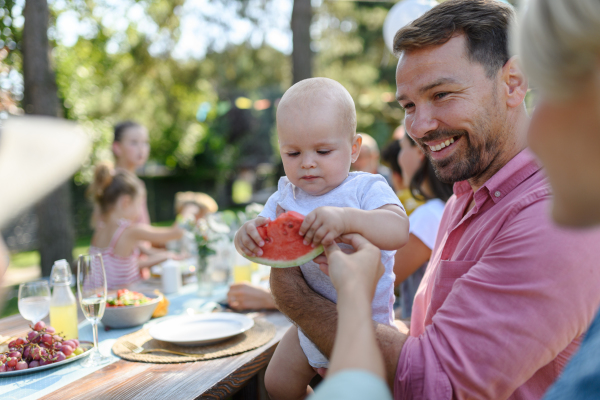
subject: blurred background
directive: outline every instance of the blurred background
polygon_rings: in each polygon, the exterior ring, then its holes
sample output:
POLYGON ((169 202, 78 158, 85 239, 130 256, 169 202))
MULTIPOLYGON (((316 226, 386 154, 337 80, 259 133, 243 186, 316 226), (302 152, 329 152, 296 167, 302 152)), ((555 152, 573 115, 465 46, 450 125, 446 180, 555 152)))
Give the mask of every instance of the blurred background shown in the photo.
POLYGON ((0 0, 0 118, 26 113, 58 116, 79 122, 94 141, 92 156, 75 176, 37 206, 19 216, 2 233, 13 256, 4 284, 8 291, 20 282, 48 275, 55 259, 70 259, 87 249, 92 232, 89 224, 92 207, 83 195, 92 175, 92 166, 99 160, 111 159, 112 126, 122 120, 135 120, 149 129, 151 150, 149 161, 139 173, 148 188, 148 206, 152 222, 167 224, 174 220, 174 193, 188 190, 206 192, 216 199, 221 210, 240 208, 251 202, 264 203, 283 174, 275 136, 275 110, 280 97, 294 82, 317 75, 336 79, 348 89, 356 103, 359 132, 369 133, 383 148, 404 116, 394 97, 396 60, 384 43, 382 29, 387 13, 397 1, 287 0, 31 0, 0 0))

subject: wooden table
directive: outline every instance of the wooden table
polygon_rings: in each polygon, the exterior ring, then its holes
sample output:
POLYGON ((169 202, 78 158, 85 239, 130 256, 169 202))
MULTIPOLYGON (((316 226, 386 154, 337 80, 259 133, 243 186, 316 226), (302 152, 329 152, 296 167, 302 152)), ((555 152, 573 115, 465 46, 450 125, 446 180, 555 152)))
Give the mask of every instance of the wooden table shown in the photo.
MULTIPOLYGON (((282 314, 276 311, 260 312, 258 317, 263 317, 276 326, 276 335, 270 342, 257 349, 233 356, 213 360, 176 364, 156 364, 133 362, 120 360, 78 380, 67 388, 61 389, 41 398, 46 399, 148 399, 223 399, 231 396, 235 399, 254 399, 264 397, 264 393, 260 395, 262 385, 258 375, 265 368, 282 336, 291 324, 282 314)), ((21 336, 28 331, 28 322, 18 315, 0 319, 0 335, 21 336)))

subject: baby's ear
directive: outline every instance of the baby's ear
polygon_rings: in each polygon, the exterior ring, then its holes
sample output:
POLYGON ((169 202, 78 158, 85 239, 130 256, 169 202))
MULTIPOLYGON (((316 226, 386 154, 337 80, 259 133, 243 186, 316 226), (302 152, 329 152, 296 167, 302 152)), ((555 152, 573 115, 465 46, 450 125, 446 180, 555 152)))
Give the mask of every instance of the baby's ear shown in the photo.
POLYGON ((352 147, 351 160, 353 164, 357 159, 359 155, 362 143, 362 136, 359 134, 354 134, 352 141, 352 147))

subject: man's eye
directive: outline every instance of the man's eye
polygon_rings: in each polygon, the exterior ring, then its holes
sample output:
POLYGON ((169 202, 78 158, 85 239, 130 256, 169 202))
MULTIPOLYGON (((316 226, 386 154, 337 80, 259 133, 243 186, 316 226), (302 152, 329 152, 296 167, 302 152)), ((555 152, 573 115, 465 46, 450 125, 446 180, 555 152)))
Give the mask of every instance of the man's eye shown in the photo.
POLYGON ((415 107, 414 103, 408 103, 403 106, 401 104, 401 107, 405 110, 409 110, 415 107))
POLYGON ((437 99, 440 99, 447 96, 450 93, 446 92, 441 92, 443 93, 438 93, 433 96, 437 99))
POLYGON ((320 150, 318 151, 317 152, 317 153, 323 155, 328 154, 332 151, 330 150, 320 150))

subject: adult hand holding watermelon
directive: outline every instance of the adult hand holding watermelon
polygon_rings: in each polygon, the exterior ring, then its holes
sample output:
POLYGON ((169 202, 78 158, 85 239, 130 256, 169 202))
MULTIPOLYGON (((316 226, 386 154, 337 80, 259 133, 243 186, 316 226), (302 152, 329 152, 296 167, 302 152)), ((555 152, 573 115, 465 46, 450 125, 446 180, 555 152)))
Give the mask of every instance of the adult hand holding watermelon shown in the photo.
POLYGON ((372 301, 376 288, 378 282, 383 274, 385 269, 381 261, 381 254, 379 249, 362 236, 358 234, 346 234, 339 238, 339 242, 351 245, 355 250, 355 252, 348 254, 341 249, 336 242, 325 247, 326 263, 323 256, 318 257, 318 263, 322 271, 329 276, 340 297, 345 293, 355 296, 358 293, 363 293, 368 296, 368 302, 372 301))
POLYGON ((238 250, 243 256, 255 262, 274 267, 282 268, 298 266, 310 261, 323 252, 323 246, 314 247, 303 243, 304 238, 298 232, 305 217, 297 212, 289 211, 280 215, 273 221, 260 217, 244 224, 236 234, 235 243, 238 250))

